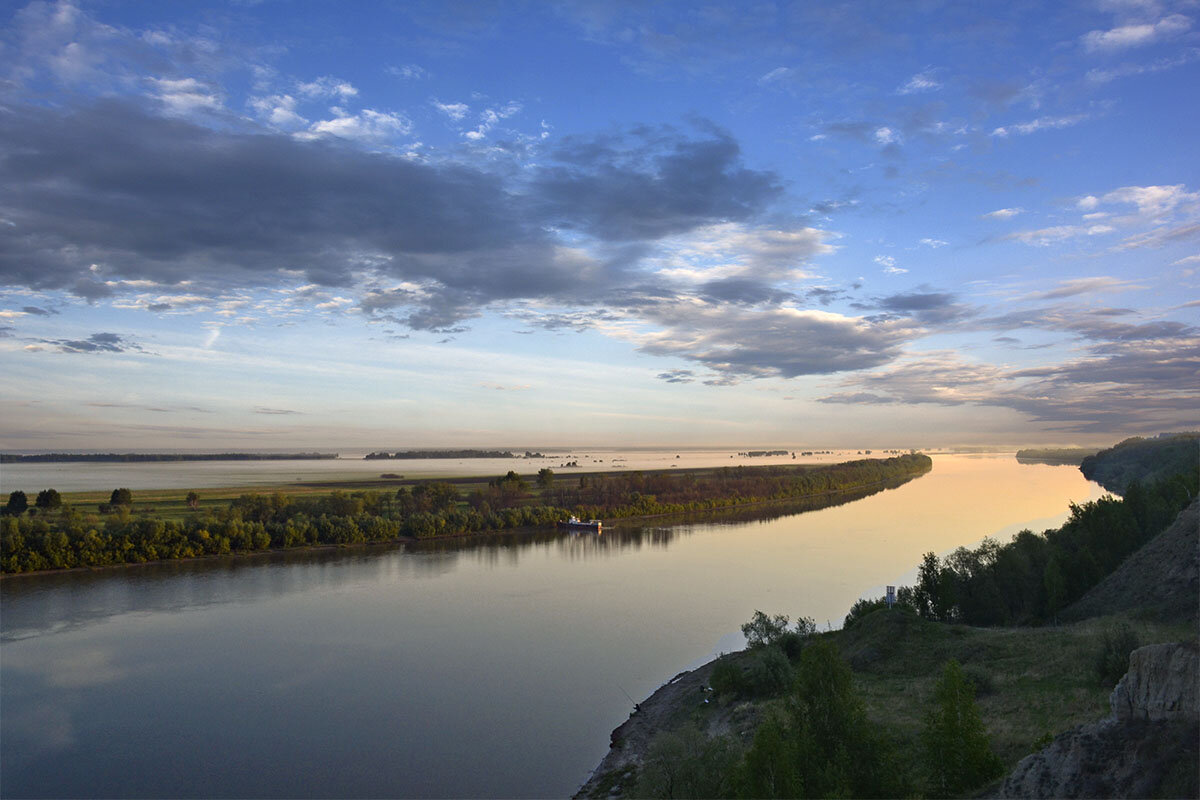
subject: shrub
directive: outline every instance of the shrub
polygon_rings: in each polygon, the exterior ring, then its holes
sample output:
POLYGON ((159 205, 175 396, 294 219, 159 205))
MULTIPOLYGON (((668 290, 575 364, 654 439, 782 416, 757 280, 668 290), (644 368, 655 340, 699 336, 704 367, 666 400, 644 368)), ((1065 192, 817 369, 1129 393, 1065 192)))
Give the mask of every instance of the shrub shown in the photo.
POLYGON ((1108 627, 1103 633, 1101 645, 1095 661, 1095 673, 1102 686, 1114 686, 1128 670, 1129 658, 1131 652, 1141 646, 1137 635, 1125 622, 1108 627))
POLYGON ((740 749, 731 737, 707 737, 695 726, 658 735, 649 745, 632 796, 650 798, 702 798, 731 796, 735 769, 740 759, 740 749))
POLYGON ((747 682, 742 668, 730 658, 721 658, 714 667, 710 679, 710 684, 717 697, 734 697, 745 692, 747 687, 747 682))
POLYGON ((780 694, 787 690, 793 679, 793 672, 789 661, 781 649, 774 647, 761 649, 752 659, 746 673, 747 688, 752 693, 759 696, 772 696, 780 694))

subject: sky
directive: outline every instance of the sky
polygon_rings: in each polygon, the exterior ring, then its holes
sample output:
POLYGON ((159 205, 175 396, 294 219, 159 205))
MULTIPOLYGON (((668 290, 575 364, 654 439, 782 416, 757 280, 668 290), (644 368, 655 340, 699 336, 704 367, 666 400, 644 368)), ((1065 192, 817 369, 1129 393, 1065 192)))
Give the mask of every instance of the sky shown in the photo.
POLYGON ((618 2, 106 2, 5 4, 0 18, 0 450, 391 448, 415 446, 767 446, 932 447, 959 444, 1110 444, 1127 436, 1196 428, 1200 402, 1200 5, 1197 1, 665 3, 618 2))

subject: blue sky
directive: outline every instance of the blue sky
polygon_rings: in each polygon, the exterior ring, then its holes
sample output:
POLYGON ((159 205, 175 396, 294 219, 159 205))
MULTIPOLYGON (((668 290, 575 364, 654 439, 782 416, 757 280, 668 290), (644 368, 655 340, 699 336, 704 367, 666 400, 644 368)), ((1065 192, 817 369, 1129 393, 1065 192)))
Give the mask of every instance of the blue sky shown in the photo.
POLYGON ((4 449, 392 447, 411 445, 727 445, 934 446, 952 444, 1110 443, 1121 437, 1196 426, 1200 361, 1200 3, 1133 0, 1053 3, 307 3, 31 3, 4 11, 0 65, 0 361, 5 377, 4 449))

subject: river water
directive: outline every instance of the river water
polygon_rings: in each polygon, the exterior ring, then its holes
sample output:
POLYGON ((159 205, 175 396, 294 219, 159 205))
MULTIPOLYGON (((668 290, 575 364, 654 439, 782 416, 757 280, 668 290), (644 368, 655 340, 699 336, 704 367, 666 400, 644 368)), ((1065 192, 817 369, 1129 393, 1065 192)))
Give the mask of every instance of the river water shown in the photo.
POLYGON ((1101 494, 1072 467, 1018 464, 1011 455, 935 455, 933 472, 901 486, 829 508, 777 516, 781 511, 666 527, 611 528, 601 536, 542 533, 422 545, 320 551, 9 579, 0 582, 0 795, 11 797, 562 797, 574 791, 607 750, 608 732, 626 717, 632 705, 682 669, 743 645, 738 628, 757 609, 837 624, 857 597, 910 578, 921 554, 1061 523, 1069 501, 1082 502, 1101 494))

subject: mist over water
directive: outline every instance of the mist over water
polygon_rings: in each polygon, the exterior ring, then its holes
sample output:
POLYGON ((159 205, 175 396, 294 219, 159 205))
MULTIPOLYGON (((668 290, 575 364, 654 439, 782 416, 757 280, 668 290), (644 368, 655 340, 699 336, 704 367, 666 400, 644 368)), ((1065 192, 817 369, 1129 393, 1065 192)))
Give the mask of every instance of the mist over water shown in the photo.
POLYGON ((3 644, 0 793, 6 796, 322 797, 331 796, 565 796, 574 791, 608 748, 608 732, 630 712, 624 692, 641 699, 682 669, 736 643, 738 626, 757 609, 838 624, 856 597, 900 580, 928 549, 940 552, 1027 527, 1039 530, 1064 520, 1068 505, 1100 494, 1075 468, 1019 464, 1010 456, 935 456, 932 473, 854 501, 801 513, 783 506, 668 526, 607 527, 603 536, 535 532, 480 539, 303 552, 3 580, 0 638, 3 644))

